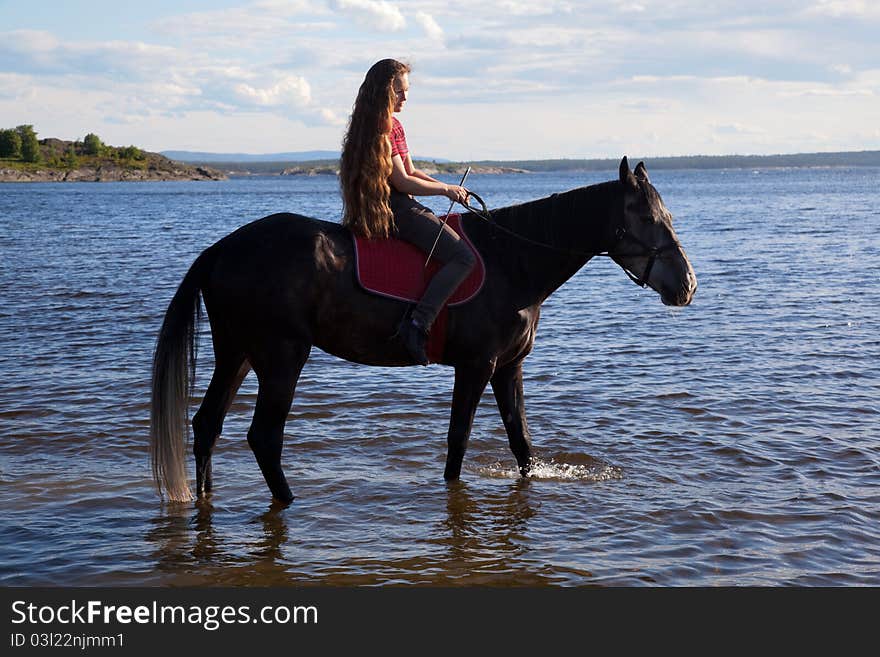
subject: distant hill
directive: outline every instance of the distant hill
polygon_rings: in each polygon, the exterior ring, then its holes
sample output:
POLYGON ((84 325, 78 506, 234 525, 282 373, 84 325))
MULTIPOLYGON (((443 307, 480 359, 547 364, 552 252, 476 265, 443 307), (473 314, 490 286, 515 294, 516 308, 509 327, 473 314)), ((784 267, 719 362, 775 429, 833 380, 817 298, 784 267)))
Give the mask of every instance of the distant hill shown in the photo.
MULTIPOLYGON (((880 166, 880 151, 858 151, 856 152, 823 152, 792 154, 758 155, 745 155, 640 157, 630 156, 629 160, 633 163, 644 160, 650 169, 716 169, 761 168, 830 167, 863 166, 880 166)), ((518 168, 533 172, 540 172, 613 170, 619 165, 620 157, 609 159, 568 159, 501 161, 479 161, 471 163, 478 166, 501 166, 518 168)))
MULTIPOLYGON (((761 155, 681 156, 645 157, 629 156, 632 163, 644 160, 650 169, 716 169, 880 166, 880 151, 856 151, 852 152, 823 152, 792 154, 761 155)), ((332 174, 338 171, 339 154, 332 151, 318 151, 256 155, 245 155, 164 151, 163 154, 175 160, 220 169, 231 175, 332 174)), ((483 160, 464 163, 444 159, 416 157, 417 166, 428 173, 461 174, 469 164, 474 173, 596 171, 615 170, 621 158, 583 159, 504 160, 483 160)))
MULTIPOLYGON (((321 150, 262 154, 220 153, 170 150, 161 152, 165 157, 180 162, 225 164, 274 163, 284 163, 288 164, 303 162, 325 162, 338 160, 340 156, 340 151, 321 150)), ((449 162, 449 159, 419 157, 420 160, 439 162, 449 162)))
POLYGON ((161 151, 162 155, 172 160, 183 162, 242 163, 265 162, 296 162, 338 159, 340 155, 339 151, 321 150, 309 151, 263 154, 219 153, 183 151, 161 151))

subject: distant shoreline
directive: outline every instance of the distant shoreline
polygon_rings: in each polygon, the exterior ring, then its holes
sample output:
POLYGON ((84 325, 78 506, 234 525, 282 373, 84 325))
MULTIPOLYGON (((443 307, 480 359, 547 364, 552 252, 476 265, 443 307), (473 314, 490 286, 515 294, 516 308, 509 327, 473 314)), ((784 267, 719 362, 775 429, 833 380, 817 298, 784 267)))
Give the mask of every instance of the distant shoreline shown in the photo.
MULTIPOLYGON (((158 153, 147 153, 148 163, 139 167, 123 166, 109 160, 90 166, 65 168, 42 165, 11 166, 8 161, 0 161, 0 182, 164 181, 179 180, 218 180, 254 176, 292 176, 339 175, 339 159, 268 161, 246 161, 170 159, 158 153)), ((684 170, 861 167, 880 167, 880 151, 853 151, 849 152, 754 155, 631 157, 632 162, 644 160, 651 170, 675 169, 684 170)), ((468 163, 417 159, 416 166, 430 175, 461 175, 469 166, 473 175, 583 172, 616 170, 620 159, 556 159, 507 161, 485 160, 468 163)), ((187 152, 175 152, 185 158, 187 152)))
MULTIPOLYGON (((630 157, 632 163, 643 159, 650 169, 737 169, 847 167, 880 167, 880 151, 854 151, 846 152, 763 155, 679 156, 655 157, 630 157)), ((468 163, 426 160, 416 160, 416 166, 431 175, 446 174, 462 174, 469 165, 473 174, 484 174, 601 171, 613 170, 618 167, 620 159, 603 158, 599 159, 559 159, 506 161, 485 160, 468 163)), ((338 175, 339 159, 259 161, 243 161, 205 160, 185 160, 190 164, 214 168, 234 177, 255 175, 338 175)))
POLYGON ((222 180, 227 177, 220 172, 210 170, 200 166, 187 166, 179 164, 161 168, 136 168, 107 165, 80 167, 70 169, 39 166, 28 169, 7 167, 0 166, 0 183, 89 182, 156 182, 179 181, 207 181, 222 180))
POLYGON ((74 142, 51 138, 36 141, 39 152, 37 157, 27 161, 20 155, 0 157, 0 183, 55 182, 138 182, 200 180, 220 180, 225 178, 224 173, 212 168, 174 161, 160 154, 143 151, 133 146, 123 148, 104 145, 96 135, 88 135, 96 140, 90 152, 83 142, 74 142))

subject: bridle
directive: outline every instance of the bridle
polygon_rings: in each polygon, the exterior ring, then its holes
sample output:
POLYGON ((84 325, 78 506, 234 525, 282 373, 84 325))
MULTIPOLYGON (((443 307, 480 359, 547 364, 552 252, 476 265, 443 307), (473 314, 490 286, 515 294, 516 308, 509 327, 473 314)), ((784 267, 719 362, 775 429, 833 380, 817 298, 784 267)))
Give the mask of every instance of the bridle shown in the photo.
POLYGON ((495 228, 526 243, 563 253, 572 255, 592 257, 596 256, 613 257, 648 257, 648 262, 643 272, 639 277, 621 264, 621 267, 631 281, 642 288, 648 287, 651 272, 658 257, 663 253, 681 248, 680 242, 674 238, 669 242, 656 247, 646 243, 641 239, 627 230, 625 226, 620 226, 615 233, 615 243, 608 251, 585 251, 569 249, 531 239, 507 228, 494 221, 486 205, 478 195, 469 191, 469 196, 474 198, 482 205, 481 209, 470 206, 468 198, 462 205, 472 213, 485 221, 495 228), (637 245, 644 250, 640 253, 621 252, 617 250, 621 243, 627 240, 637 245))
POLYGON ((627 268, 620 266, 633 283, 643 288, 647 286, 654 265, 658 257, 664 252, 681 248, 681 244, 676 239, 659 246, 652 246, 647 244, 637 236, 627 231, 622 225, 616 232, 617 241, 612 249, 607 252, 593 254, 595 255, 611 257, 647 257, 648 261, 641 276, 637 276, 627 268), (643 253, 636 254, 630 253, 619 253, 614 250, 625 238, 645 249, 643 253))

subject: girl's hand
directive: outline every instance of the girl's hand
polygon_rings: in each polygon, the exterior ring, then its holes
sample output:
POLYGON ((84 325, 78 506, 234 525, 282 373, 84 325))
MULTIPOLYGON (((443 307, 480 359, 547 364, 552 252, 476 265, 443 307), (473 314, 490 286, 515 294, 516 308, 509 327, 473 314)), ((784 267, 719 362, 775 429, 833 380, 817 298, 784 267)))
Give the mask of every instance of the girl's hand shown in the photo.
POLYGON ((458 185, 447 185, 444 195, 452 201, 463 204, 467 201, 468 193, 466 189, 458 185))

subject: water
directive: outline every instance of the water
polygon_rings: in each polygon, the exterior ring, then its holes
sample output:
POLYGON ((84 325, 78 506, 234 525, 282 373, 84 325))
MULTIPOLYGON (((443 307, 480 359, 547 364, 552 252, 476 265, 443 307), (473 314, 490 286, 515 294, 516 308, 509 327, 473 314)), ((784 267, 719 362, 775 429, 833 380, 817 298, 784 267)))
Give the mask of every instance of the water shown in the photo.
MULTIPOLYGON (((490 392, 479 408, 461 482, 446 484, 442 478, 453 371, 443 367, 385 369, 352 365, 315 350, 304 371, 286 430, 284 461, 296 499, 287 510, 274 507, 245 439, 257 391, 251 374, 231 410, 214 456, 217 487, 209 503, 164 506, 152 487, 147 453, 149 378, 153 345, 167 303, 192 260, 203 248, 244 223, 277 211, 295 211, 333 221, 341 212, 335 179, 324 177, 267 178, 208 183, 12 184, 0 186, 0 533, 0 584, 5 585, 604 585, 880 585, 880 408, 879 269, 880 169, 652 172, 652 178, 672 213, 701 285, 690 308, 670 310, 650 291, 639 290, 611 261, 593 261, 547 301, 525 376, 528 413, 539 462, 533 478, 519 478, 490 392)), ((609 173, 472 176, 470 184, 493 208, 616 177, 609 173)), ((202 334, 195 404, 204 392, 212 365, 208 336, 202 334)))

